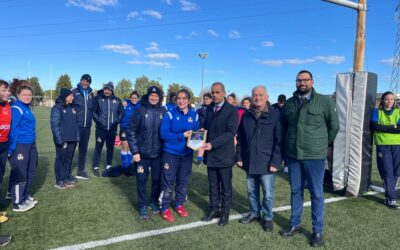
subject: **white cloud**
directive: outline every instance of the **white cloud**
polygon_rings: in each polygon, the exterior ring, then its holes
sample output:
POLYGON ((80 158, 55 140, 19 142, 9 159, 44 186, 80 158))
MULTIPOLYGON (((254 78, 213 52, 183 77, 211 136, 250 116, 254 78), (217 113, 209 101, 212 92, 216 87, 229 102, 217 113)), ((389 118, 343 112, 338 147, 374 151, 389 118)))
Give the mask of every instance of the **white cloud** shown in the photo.
POLYGON ((220 74, 225 74, 227 73, 223 70, 205 70, 205 73, 209 73, 220 74))
POLYGON ((180 0, 181 8, 182 11, 195 11, 199 10, 199 8, 197 4, 195 3, 190 2, 186 0, 180 0))
POLYGON ((323 61, 328 64, 340 64, 345 61, 345 57, 343 56, 317 56, 313 58, 317 60, 323 61))
POLYGON ((128 61, 127 63, 137 65, 147 65, 157 67, 169 68, 172 66, 168 63, 164 62, 150 61, 133 60, 132 61, 128 61))
POLYGON ((212 29, 208 29, 208 34, 215 37, 219 37, 219 34, 215 31, 212 29))
POLYGON ((179 40, 188 39, 194 39, 192 38, 198 34, 196 32, 192 32, 186 35, 179 35, 175 36, 175 39, 179 40))
POLYGON ((272 66, 293 65, 302 65, 309 64, 317 62, 323 62, 327 64, 340 64, 344 62, 346 57, 342 56, 314 56, 316 57, 302 59, 298 58, 281 59, 267 60, 258 60, 260 59, 253 60, 258 64, 272 66))
POLYGON ((140 16, 139 12, 135 11, 132 11, 128 14, 127 19, 127 20, 131 20, 136 18, 140 16))
POLYGON ((139 53, 133 46, 125 44, 121 44, 117 45, 109 44, 111 45, 102 45, 101 48, 103 50, 108 50, 113 52, 116 53, 127 55, 131 55, 135 56, 139 55, 139 53))
POLYGON ((281 66, 285 64, 284 61, 285 60, 258 60, 258 59, 254 61, 258 64, 272 66, 281 66))
POLYGON ((147 15, 157 19, 162 19, 162 16, 160 12, 153 10, 147 9, 149 10, 146 10, 142 12, 144 14, 142 15, 147 15))
POLYGON ((264 47, 273 47, 276 45, 271 41, 263 41, 261 45, 264 47))
POLYGON ((179 55, 174 53, 153 53, 151 54, 144 55, 146 56, 144 57, 155 60, 174 59, 179 59, 179 55))
POLYGON ((386 64, 387 65, 392 66, 394 61, 394 60, 393 56, 392 58, 388 58, 380 60, 380 63, 386 64))
POLYGON ((164 2, 168 5, 172 5, 172 0, 163 0, 163 2, 164 2))
POLYGON ((233 30, 231 31, 230 31, 228 35, 229 35, 229 38, 234 39, 239 39, 240 37, 240 32, 236 31, 237 30, 233 30))
POLYGON ((150 42, 150 46, 147 48, 146 49, 146 50, 151 51, 159 51, 159 48, 157 43, 155 42, 150 42))
POLYGON ((118 0, 67 0, 66 4, 64 4, 68 7, 71 6, 75 7, 82 8, 85 10, 93 12, 104 12, 104 7, 114 7, 118 4, 118 0))

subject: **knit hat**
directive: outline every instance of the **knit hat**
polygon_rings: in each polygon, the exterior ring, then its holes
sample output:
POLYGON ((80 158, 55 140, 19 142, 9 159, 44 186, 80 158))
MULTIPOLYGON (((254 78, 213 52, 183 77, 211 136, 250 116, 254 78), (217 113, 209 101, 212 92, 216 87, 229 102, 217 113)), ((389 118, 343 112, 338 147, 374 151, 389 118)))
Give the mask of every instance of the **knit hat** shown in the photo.
POLYGON ((65 100, 68 96, 72 94, 72 91, 70 89, 66 88, 61 88, 60 91, 60 97, 64 102, 65 100))
POLYGON ((83 74, 81 78, 81 80, 87 80, 89 83, 90 84, 92 80, 90 75, 88 74, 83 74))
POLYGON ((156 86, 150 86, 147 91, 147 95, 149 96, 153 93, 155 93, 159 96, 160 100, 163 98, 163 93, 161 89, 156 86))
POLYGON ((106 89, 108 89, 112 91, 113 93, 114 89, 114 86, 112 81, 109 81, 109 82, 103 85, 103 90, 106 89))

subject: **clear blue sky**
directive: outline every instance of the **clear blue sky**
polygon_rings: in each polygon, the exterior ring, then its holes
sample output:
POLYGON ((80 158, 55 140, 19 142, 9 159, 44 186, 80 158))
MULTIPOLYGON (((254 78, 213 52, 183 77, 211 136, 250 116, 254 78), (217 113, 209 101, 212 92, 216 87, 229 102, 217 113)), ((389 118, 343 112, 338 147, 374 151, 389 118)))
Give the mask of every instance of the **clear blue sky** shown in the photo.
MULTIPOLYGON (((75 85, 83 73, 90 73, 93 79, 92 88, 101 88, 102 83, 112 80, 115 84, 123 78, 134 80, 143 74, 151 79, 159 79, 165 88, 172 82, 188 85, 198 94, 201 86, 201 60, 198 56, 199 52, 209 52, 209 57, 204 61, 205 69, 204 85, 208 86, 215 81, 224 82, 228 91, 233 91, 240 97, 250 94, 251 87, 261 84, 267 86, 273 103, 280 92, 291 96, 295 86, 294 79, 298 70, 307 69, 314 73, 316 91, 327 94, 334 92, 336 73, 352 71, 357 11, 318 0, 237 0, 233 1, 221 0, 148 0, 142 1, 115 0, 0 0, 1 18, 0 33, 0 77, 8 81, 14 77, 27 78, 28 74, 39 77, 43 89, 53 88, 60 74, 68 73, 75 85)), ((394 13, 398 0, 367 0, 368 6, 367 18, 365 70, 378 74, 378 91, 382 92, 389 89, 397 25, 394 21, 394 13)))

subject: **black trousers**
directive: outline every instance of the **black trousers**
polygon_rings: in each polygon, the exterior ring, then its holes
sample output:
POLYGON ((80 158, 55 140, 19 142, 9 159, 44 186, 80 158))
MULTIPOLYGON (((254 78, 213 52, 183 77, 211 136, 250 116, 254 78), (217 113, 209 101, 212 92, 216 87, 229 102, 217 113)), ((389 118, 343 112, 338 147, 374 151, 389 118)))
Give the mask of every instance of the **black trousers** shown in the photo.
POLYGON ((55 172, 56 182, 63 181, 65 181, 71 174, 71 170, 72 162, 76 146, 76 142, 67 142, 62 146, 60 147, 56 146, 56 157, 54 167, 55 172))
POLYGON ((80 137, 79 146, 78 151, 79 149, 78 160, 78 174, 84 172, 85 168, 86 157, 88 148, 88 144, 90 137, 91 133, 91 129, 90 127, 86 128, 82 127, 80 128, 79 129, 79 133, 80 137))
POLYGON ((8 154, 8 143, 6 142, 1 142, 0 145, 0 189, 3 182, 3 177, 5 172, 5 168, 8 154))
POLYGON ((11 168, 10 179, 11 192, 14 205, 15 204, 19 204, 25 201, 30 194, 30 190, 37 165, 38 155, 37 150, 35 144, 17 144, 15 150, 11 156, 9 160, 11 168))
POLYGON ((158 199, 160 194, 161 178, 161 157, 150 159, 152 158, 142 158, 140 162, 137 165, 136 183, 137 187, 137 202, 139 208, 148 205, 146 195, 147 180, 150 173, 151 173, 151 193, 150 202, 154 203, 158 203, 158 199))
POLYGON ((114 148, 115 139, 116 135, 116 130, 111 130, 109 131, 105 130, 96 128, 95 134, 96 140, 94 155, 93 160, 93 168, 98 168, 99 166, 100 161, 101 157, 101 152, 104 145, 105 142, 106 144, 107 152, 106 159, 107 161, 107 165, 111 165, 112 163, 114 148))
POLYGON ((209 184, 210 200, 210 206, 211 210, 216 211, 220 210, 220 204, 221 206, 221 213, 229 213, 232 203, 232 167, 227 167, 219 168, 209 167, 207 168, 209 184))

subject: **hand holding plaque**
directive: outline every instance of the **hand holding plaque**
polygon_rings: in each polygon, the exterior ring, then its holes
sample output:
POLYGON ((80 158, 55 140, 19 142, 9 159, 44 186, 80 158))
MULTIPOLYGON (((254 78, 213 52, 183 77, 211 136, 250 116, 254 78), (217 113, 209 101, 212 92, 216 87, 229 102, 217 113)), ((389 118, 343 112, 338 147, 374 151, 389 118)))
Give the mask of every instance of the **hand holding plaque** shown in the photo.
POLYGON ((198 131, 191 131, 190 135, 188 138, 187 143, 187 147, 188 147, 194 150, 198 150, 202 148, 205 144, 206 143, 207 131, 205 130, 200 131, 200 130, 198 131))

